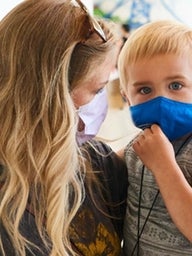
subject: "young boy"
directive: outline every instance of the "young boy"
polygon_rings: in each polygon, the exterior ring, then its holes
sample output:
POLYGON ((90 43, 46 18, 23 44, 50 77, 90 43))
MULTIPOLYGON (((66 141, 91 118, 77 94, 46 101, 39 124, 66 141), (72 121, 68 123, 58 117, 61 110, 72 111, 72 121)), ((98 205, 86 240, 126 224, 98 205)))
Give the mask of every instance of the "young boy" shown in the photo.
POLYGON ((159 256, 192 255, 192 139, 192 29, 182 24, 172 21, 157 21, 145 25, 133 32, 125 44, 120 54, 119 61, 120 79, 122 88, 128 100, 133 121, 136 126, 144 130, 125 148, 125 157, 128 170, 129 183, 127 205, 127 213, 124 230, 125 240, 124 247, 125 255, 159 256))

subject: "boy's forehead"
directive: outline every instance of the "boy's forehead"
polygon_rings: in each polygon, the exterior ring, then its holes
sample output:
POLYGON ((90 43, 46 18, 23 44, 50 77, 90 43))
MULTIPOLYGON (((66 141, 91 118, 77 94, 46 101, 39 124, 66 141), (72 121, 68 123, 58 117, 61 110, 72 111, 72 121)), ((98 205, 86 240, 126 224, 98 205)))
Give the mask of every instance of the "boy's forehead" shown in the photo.
POLYGON ((130 39, 130 42, 128 38, 128 40, 123 50, 123 53, 125 57, 124 60, 125 61, 127 65, 143 58, 150 58, 160 54, 178 54, 178 55, 182 54, 186 52, 186 49, 190 54, 192 47, 192 30, 191 32, 191 36, 184 34, 183 38, 179 37, 176 33, 176 35, 161 35, 161 36, 157 34, 153 35, 151 35, 151 38, 148 36, 144 34, 139 37, 136 36, 130 39))

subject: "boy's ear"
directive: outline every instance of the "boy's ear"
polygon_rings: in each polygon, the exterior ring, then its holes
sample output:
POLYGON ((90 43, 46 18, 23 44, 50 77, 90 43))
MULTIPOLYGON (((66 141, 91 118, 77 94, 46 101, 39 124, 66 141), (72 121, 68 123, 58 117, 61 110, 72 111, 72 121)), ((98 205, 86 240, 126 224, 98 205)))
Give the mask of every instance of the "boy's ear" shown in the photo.
POLYGON ((120 92, 125 103, 126 102, 130 107, 130 102, 127 95, 122 88, 120 88, 120 92))
POLYGON ((127 97, 126 101, 129 107, 131 105, 129 99, 127 97))

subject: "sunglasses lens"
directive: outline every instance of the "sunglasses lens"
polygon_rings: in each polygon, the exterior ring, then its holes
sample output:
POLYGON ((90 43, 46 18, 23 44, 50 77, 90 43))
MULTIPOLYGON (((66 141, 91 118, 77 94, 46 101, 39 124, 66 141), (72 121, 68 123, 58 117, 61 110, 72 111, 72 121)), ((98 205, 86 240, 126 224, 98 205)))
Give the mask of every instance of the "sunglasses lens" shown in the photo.
POLYGON ((96 32, 103 40, 104 41, 106 42, 107 40, 105 34, 103 30, 99 24, 95 19, 91 17, 91 21, 94 29, 96 32))
POLYGON ((93 26, 94 31, 99 35, 104 42, 107 42, 107 39, 105 34, 103 30, 95 18, 90 15, 88 10, 85 5, 80 1, 82 0, 71 0, 71 2, 75 5, 76 2, 82 10, 83 9, 88 16, 92 26, 93 26))

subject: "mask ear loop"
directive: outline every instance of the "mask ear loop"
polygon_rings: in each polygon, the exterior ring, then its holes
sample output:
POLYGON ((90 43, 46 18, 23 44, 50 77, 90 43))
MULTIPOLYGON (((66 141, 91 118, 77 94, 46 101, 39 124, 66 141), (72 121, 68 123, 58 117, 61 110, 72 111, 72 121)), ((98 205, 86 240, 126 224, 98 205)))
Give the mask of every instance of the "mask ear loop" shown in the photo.
MULTIPOLYGON (((141 237, 148 220, 153 209, 155 203, 160 192, 158 189, 154 198, 151 206, 148 213, 141 230, 140 232, 140 228, 141 210, 141 200, 143 185, 144 175, 145 167, 143 164, 141 178, 141 182, 139 196, 138 216, 137 231, 137 240, 133 249, 131 255, 132 256, 134 255, 136 248, 137 250, 137 256, 139 256, 140 240, 141 237)), ((190 134, 181 145, 178 149, 176 153, 175 152, 175 157, 179 154, 183 147, 191 140, 192 136, 191 134, 190 134)))

